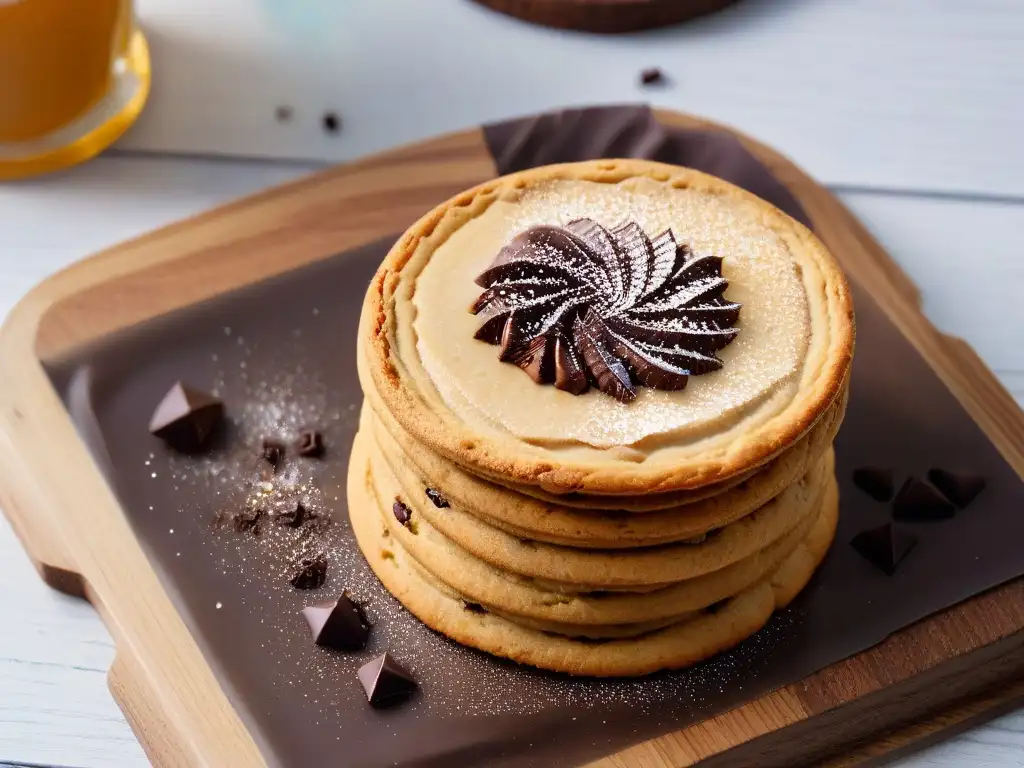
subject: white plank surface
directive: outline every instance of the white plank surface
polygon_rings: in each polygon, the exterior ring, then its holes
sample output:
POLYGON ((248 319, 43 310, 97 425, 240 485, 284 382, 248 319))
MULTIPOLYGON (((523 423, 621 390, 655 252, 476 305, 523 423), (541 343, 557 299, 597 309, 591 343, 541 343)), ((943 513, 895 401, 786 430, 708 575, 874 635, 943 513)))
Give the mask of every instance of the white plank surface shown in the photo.
MULTIPOLYGON (((50 591, 37 578, 6 522, 0 517, 0 653, 0 768, 7 762, 92 768, 145 766, 145 757, 106 689, 105 672, 114 654, 108 635, 88 606, 50 591)), ((19 297, 43 276, 91 252, 264 186, 294 178, 308 169, 301 165, 113 155, 60 175, 0 189, 0 318, 19 297)), ((845 192, 842 196, 923 290, 927 312, 939 326, 968 340, 1024 405, 1024 351, 1019 294, 1024 285, 1024 267, 1019 255, 1024 222, 1024 205, 884 194, 845 192)), ((1024 766, 1024 712, 1019 712, 901 762, 903 768, 1024 766)))
POLYGON ((530 26, 457 0, 138 0, 139 15, 153 47, 154 100, 122 146, 150 150, 341 160, 444 131, 568 104, 645 100, 725 121, 787 153, 823 182, 888 188, 1024 196, 1024 4, 1017 0, 748 0, 713 17, 671 30, 614 38, 562 33, 530 26), (666 88, 642 90, 636 82, 640 68, 659 65, 674 81, 666 88), (318 121, 327 109, 337 110, 345 124, 338 136, 325 135, 318 121), (296 116, 285 126, 272 117, 279 104, 292 105, 296 116))

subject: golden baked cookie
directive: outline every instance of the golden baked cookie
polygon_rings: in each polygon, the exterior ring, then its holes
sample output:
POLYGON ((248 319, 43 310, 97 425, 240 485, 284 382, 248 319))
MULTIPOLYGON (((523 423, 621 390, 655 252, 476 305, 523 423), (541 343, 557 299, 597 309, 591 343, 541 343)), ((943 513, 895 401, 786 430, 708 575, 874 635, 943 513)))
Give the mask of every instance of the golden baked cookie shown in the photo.
MULTIPOLYGON (((388 505, 396 491, 387 478, 374 475, 366 441, 358 438, 353 456, 353 472, 360 466, 367 475, 367 493, 389 536, 401 544, 411 562, 425 577, 492 611, 550 623, 605 626, 676 618, 711 605, 738 593, 764 578, 795 550, 817 520, 826 491, 836 481, 828 475, 815 497, 815 509, 776 541, 732 564, 706 574, 655 589, 605 588, 594 590, 571 584, 559 585, 517 576, 493 566, 457 546, 421 518, 413 528, 400 525, 388 505)), ((352 514, 372 514, 365 509, 352 514)))
MULTIPOLYGON (((683 543, 609 551, 575 548, 516 538, 474 517, 455 504, 440 510, 422 494, 406 495, 375 443, 362 431, 357 436, 353 455, 366 451, 379 498, 380 510, 395 536, 401 538, 408 534, 406 548, 414 552, 422 540, 443 538, 471 556, 509 574, 528 577, 539 582, 557 586, 561 591, 597 589, 628 589, 638 587, 659 587, 716 571, 751 556, 774 543, 816 511, 823 487, 834 480, 834 465, 831 451, 807 474, 761 508, 718 531, 700 543, 683 543), (403 526, 391 511, 397 501, 409 509, 409 519, 403 526)), ((427 562, 425 554, 417 559, 427 562)))
POLYGON ((839 497, 834 482, 829 485, 819 516, 810 533, 773 575, 752 585, 715 608, 686 616, 678 623, 637 636, 599 641, 573 638, 522 625, 494 613, 475 610, 462 596, 427 579, 384 525, 371 492, 372 475, 368 471, 368 462, 356 452, 350 467, 348 485, 350 517, 354 533, 370 565, 389 591, 425 624, 459 642, 522 663, 569 674, 592 676, 630 676, 689 666, 737 644, 764 626, 773 611, 802 589, 825 554, 834 535, 839 497))
MULTIPOLYGON (((445 497, 485 522, 515 537, 576 547, 614 549, 656 545, 694 539, 733 522, 759 508, 805 474, 828 449, 841 422, 846 398, 835 404, 805 437, 745 481, 716 495, 663 510, 629 514, 633 498, 611 497, 625 502, 619 511, 574 507, 509 492, 506 488, 471 474, 415 442, 397 426, 386 412, 370 415, 361 428, 370 432, 407 495, 414 496, 443 488, 445 497), (391 421, 390 431, 383 424, 391 421)), ((364 405, 364 417, 371 410, 364 405)))
POLYGON ((365 301, 359 334, 364 386, 414 441, 472 473, 515 486, 535 486, 546 493, 638 496, 689 490, 726 482, 764 465, 802 438, 842 395, 853 351, 854 321, 848 286, 833 258, 809 230, 765 202, 721 180, 687 169, 641 160, 603 160, 539 168, 503 177, 458 195, 424 216, 395 244, 373 280, 365 301))

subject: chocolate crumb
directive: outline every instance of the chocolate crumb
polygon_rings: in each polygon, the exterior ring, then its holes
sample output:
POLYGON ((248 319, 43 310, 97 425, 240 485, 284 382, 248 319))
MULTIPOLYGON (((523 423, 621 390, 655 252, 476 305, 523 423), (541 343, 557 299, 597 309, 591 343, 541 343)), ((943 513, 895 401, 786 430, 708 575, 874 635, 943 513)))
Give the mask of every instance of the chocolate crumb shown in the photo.
POLYGON ((357 676, 364 689, 368 702, 374 707, 383 707, 398 703, 408 698, 417 687, 417 683, 406 670, 393 659, 386 651, 384 654, 359 668, 357 676))
POLYGON ((668 80, 661 69, 656 67, 652 67, 641 70, 640 77, 640 81, 642 85, 654 85, 663 84, 668 80))
POLYGON ((327 563, 321 556, 314 559, 307 558, 300 561, 296 566, 296 570, 290 581, 293 587, 302 590, 310 590, 319 588, 324 584, 326 577, 327 563))
POLYGON ((322 118, 322 124, 325 131, 329 133, 336 133, 340 130, 341 122, 339 116, 334 112, 326 112, 322 118))
POLYGON ((322 435, 319 431, 313 430, 304 430, 299 436, 295 444, 295 449, 297 454, 304 457, 315 458, 320 458, 324 452, 324 447, 322 435))
POLYGON ((292 528, 299 528, 307 521, 315 517, 302 502, 296 502, 292 509, 278 512, 275 518, 276 523, 292 528))
POLYGON ((285 453, 285 446, 282 441, 268 438, 264 438, 262 446, 262 456, 275 470, 278 469, 283 460, 285 453))
POLYGON ((393 505, 393 513, 398 522, 404 526, 408 527, 411 519, 411 509, 397 498, 393 505))
POLYGON ((274 112, 275 118, 278 122, 285 123, 290 122, 293 116, 293 109, 289 106, 285 105, 281 105, 276 107, 274 112))
POLYGON ((250 533, 254 536, 259 536, 261 532, 261 525, 264 515, 263 509, 246 509, 235 514, 233 518, 233 527, 236 532, 241 533, 250 533))
POLYGON ((432 488, 426 488, 425 493, 432 503, 438 508, 449 508, 450 504, 446 498, 437 491, 432 488))
POLYGON ((463 605, 464 609, 470 612, 478 614, 484 614, 488 613, 488 610, 478 603, 469 601, 463 601, 463 605))

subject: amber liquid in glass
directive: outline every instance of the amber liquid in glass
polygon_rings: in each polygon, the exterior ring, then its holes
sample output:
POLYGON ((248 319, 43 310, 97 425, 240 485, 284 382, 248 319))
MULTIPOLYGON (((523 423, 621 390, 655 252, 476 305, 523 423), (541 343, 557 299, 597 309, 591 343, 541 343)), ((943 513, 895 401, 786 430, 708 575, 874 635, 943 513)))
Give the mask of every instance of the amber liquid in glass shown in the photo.
POLYGON ((0 0, 0 142, 18 142, 39 138, 67 124, 96 104, 111 85, 113 63, 126 51, 132 20, 131 0, 0 0))

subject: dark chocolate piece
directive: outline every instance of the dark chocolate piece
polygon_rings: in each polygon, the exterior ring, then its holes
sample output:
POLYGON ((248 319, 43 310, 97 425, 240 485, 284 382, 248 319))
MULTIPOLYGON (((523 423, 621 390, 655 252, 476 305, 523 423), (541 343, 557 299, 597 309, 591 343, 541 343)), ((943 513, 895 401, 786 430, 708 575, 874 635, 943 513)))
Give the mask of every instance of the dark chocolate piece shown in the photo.
POLYGON ((295 444, 295 449, 297 454, 304 457, 317 458, 321 458, 324 452, 324 447, 322 435, 319 431, 313 430, 304 430, 299 436, 295 444))
POLYGON ((480 614, 484 614, 488 613, 487 609, 478 603, 464 600, 463 605, 464 609, 470 612, 480 614))
POLYGON ((409 527, 412 512, 410 508, 401 501, 396 499, 393 505, 393 513, 398 522, 404 526, 409 527))
POLYGON ((450 504, 445 497, 433 488, 427 488, 424 493, 437 508, 449 508, 450 504))
POLYGON ((932 484, 939 490, 954 504, 960 509, 966 508, 981 492, 985 488, 986 482, 984 478, 980 476, 953 472, 938 468, 933 468, 928 472, 928 477, 932 484))
POLYGON ((891 501, 894 491, 894 478, 892 469, 871 466, 854 469, 852 476, 852 480, 857 487, 876 500, 882 502, 891 501))
POLYGON ((653 67, 642 70, 640 74, 640 83, 643 85, 660 85, 665 83, 667 79, 661 69, 656 67, 653 67))
POLYGON ((338 115, 333 112, 328 112, 323 115, 322 124, 325 131, 329 133, 337 133, 340 129, 341 125, 341 121, 338 115))
POLYGON ((302 590, 309 590, 316 589, 322 586, 326 580, 327 562, 321 557, 303 559, 296 565, 294 573, 290 581, 293 587, 302 590))
POLYGON ((851 546, 866 559, 889 575, 893 575, 897 567, 917 543, 917 539, 891 522, 875 528, 867 529, 857 534, 850 542, 851 546))
POLYGON ((371 627, 361 606, 350 598, 346 591, 337 600, 311 605, 302 609, 302 614, 310 628, 315 644, 343 651, 355 651, 364 648, 368 639, 371 627))
POLYGON ((373 707, 384 707, 394 705, 408 698, 417 687, 417 683, 404 668, 393 659, 389 653, 384 654, 359 668, 357 676, 365 691, 367 699, 373 707))
POLYGON ((291 509, 279 512, 275 515, 275 522, 281 525, 293 528, 299 528, 307 521, 315 517, 301 501, 297 501, 291 509))
POLYGON ((255 536, 259 536, 261 532, 261 525, 264 514, 263 510, 259 509, 246 509, 234 515, 233 520, 233 526, 235 531, 241 533, 250 533, 255 536))
POLYGON ((576 318, 572 331, 573 341, 588 371, 588 378, 604 393, 623 403, 632 402, 636 396, 636 391, 625 365, 608 351, 602 342, 605 330, 601 319, 593 312, 588 309, 584 316, 576 318))
POLYGON ((180 452, 191 453, 199 451, 206 447, 222 418, 224 410, 222 402, 216 398, 179 381, 174 384, 159 403, 152 416, 149 426, 149 431, 180 452))
POLYGON ((553 361, 546 350, 549 345, 549 339, 545 337, 537 337, 531 341, 513 361, 517 365, 529 375, 537 384, 548 384, 554 382, 554 374, 553 361))
POLYGON ((947 519, 955 514, 955 507, 935 488, 927 482, 915 477, 909 477, 905 482, 898 493, 893 503, 893 517, 897 520, 906 520, 917 521, 947 519))
POLYGON ((264 438, 262 446, 262 457, 276 470, 282 462, 285 454, 285 446, 283 442, 274 439, 264 438))
POLYGON ((652 239, 633 221, 610 230, 590 219, 577 219, 565 227, 535 226, 515 237, 475 281, 485 289, 470 310, 490 316, 474 337, 487 341, 495 337, 497 323, 502 323, 499 360, 516 364, 540 384, 554 383, 575 394, 583 391, 582 373, 602 391, 625 403, 636 398, 635 383, 661 390, 681 390, 690 377, 721 369, 723 362, 714 354, 735 340, 740 306, 722 298, 728 284, 721 274, 722 259, 711 255, 695 255, 667 229, 652 239))
POLYGON ((589 388, 589 381, 583 366, 583 361, 570 341, 560 335, 555 337, 554 348, 555 379, 554 383, 556 388, 577 395, 581 394, 589 388))

